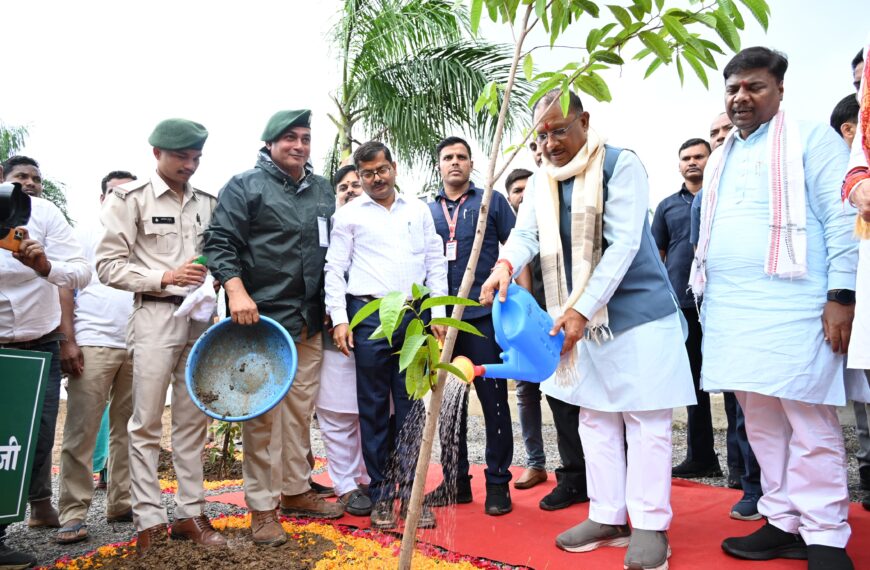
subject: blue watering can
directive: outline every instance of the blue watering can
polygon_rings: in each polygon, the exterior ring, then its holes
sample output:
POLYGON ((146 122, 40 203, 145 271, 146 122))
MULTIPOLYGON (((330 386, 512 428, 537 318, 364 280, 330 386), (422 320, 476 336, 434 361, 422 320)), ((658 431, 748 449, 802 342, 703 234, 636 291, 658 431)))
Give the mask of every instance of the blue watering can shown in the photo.
POLYGON ((555 372, 558 366, 565 335, 561 329, 556 336, 550 336, 549 332, 553 326, 553 318, 540 307, 532 295, 523 288, 512 283, 508 288, 506 299, 503 303, 496 297, 492 312, 492 317, 496 340, 502 351, 500 355, 502 363, 474 365, 465 357, 459 356, 452 362, 471 379, 478 376, 492 378, 508 378, 538 383, 545 381, 555 372))
POLYGON ((258 323, 253 325, 240 325, 227 318, 210 327, 195 343, 189 354, 185 372, 187 389, 193 402, 207 415, 218 420, 233 422, 245 421, 266 413, 281 401, 290 389, 297 369, 297 352, 292 337, 278 322, 261 315, 258 323))

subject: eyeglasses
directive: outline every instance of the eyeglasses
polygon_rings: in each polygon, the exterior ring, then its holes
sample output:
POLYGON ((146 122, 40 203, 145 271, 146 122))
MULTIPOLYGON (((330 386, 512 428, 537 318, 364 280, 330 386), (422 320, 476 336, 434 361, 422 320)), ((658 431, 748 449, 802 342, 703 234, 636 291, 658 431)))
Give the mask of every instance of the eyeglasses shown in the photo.
POLYGON ((373 180, 376 175, 381 178, 385 177, 391 170, 391 165, 385 164, 374 170, 360 170, 358 174, 364 180, 369 181, 373 180))
POLYGON ((544 145, 551 136, 555 140, 562 140, 566 137, 568 132, 573 125, 579 118, 577 115, 567 126, 561 128, 552 130, 548 133, 544 132, 538 134, 536 138, 537 145, 544 145))

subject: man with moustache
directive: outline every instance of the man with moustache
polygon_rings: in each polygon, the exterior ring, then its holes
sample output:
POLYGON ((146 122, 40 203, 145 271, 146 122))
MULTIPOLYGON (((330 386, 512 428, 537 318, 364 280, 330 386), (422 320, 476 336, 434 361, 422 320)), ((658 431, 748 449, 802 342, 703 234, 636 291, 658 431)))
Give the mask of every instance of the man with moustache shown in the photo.
POLYGON ((686 346, 694 382, 697 405, 687 407, 688 420, 687 435, 688 441, 686 458, 672 470, 673 476, 686 478, 719 477, 722 473, 714 448, 713 431, 709 394, 700 390, 701 348, 702 335, 694 299, 688 289, 688 278, 693 256, 693 249, 689 239, 691 207, 692 201, 702 187, 704 168, 710 153, 710 146, 705 140, 694 138, 683 143, 678 152, 678 169, 684 181, 681 189, 660 202, 656 209, 651 230, 689 328, 686 346))
MULTIPOLYGON (((355 149, 354 160, 365 193, 336 212, 326 264, 326 305, 334 326, 332 337, 338 349, 346 355, 354 351, 356 361, 357 393, 364 461, 370 479, 369 494, 372 502, 371 523, 374 528, 389 529, 398 526, 393 504, 397 483, 388 476, 389 450, 395 448, 398 477, 398 493, 402 500, 401 516, 409 496, 418 452, 419 434, 413 433, 417 426, 406 426, 407 420, 422 411, 422 402, 409 400, 404 372, 399 372, 399 359, 395 347, 401 344, 411 317, 410 311, 398 326, 391 345, 383 338, 373 340, 369 338, 379 325, 377 314, 366 317, 351 333, 348 323, 363 306, 396 290, 411 298, 413 284, 425 285, 434 297, 447 294, 447 265, 442 242, 436 231, 429 209, 419 199, 404 196, 395 190, 396 166, 389 149, 380 142, 370 141, 355 149), (390 398, 395 408, 395 431, 390 430, 390 398)), ((433 528, 436 523, 433 513, 425 506, 419 522, 420 528, 433 528)), ((442 325, 432 325, 432 332, 442 341, 447 330, 442 325)), ((445 309, 441 306, 432 308, 432 316, 444 317, 445 309)))
POLYGON ((201 252, 203 232, 209 221, 215 202, 212 196, 191 186, 189 180, 197 170, 208 133, 202 124, 176 118, 162 121, 155 128, 148 140, 157 163, 155 175, 115 187, 104 203, 100 218, 106 231, 96 250, 98 275, 104 284, 134 293, 134 308, 130 326, 133 339, 133 412, 129 424, 131 491, 134 523, 138 531, 137 550, 145 554, 156 541, 164 540, 167 532, 167 514, 163 506, 157 471, 162 430, 161 421, 168 385, 172 386, 172 430, 173 464, 178 477, 175 517, 170 533, 173 538, 188 539, 204 546, 221 546, 227 544, 225 538, 215 531, 203 513, 205 504, 201 455, 206 441, 208 418, 193 404, 185 384, 185 369, 188 353, 208 325, 174 314, 191 288, 200 286, 206 278, 206 266, 194 262, 201 252))
POLYGON ((723 111, 716 117, 711 125, 710 130, 709 142, 711 147, 711 152, 719 147, 724 141, 727 135, 733 127, 731 121, 726 112, 723 111))
POLYGON ((232 178, 221 190, 212 220, 205 234, 204 254, 208 257, 209 268, 228 293, 228 308, 234 322, 247 326, 258 322, 260 313, 277 321, 294 337, 299 361, 293 387, 278 407, 241 424, 244 452, 243 469, 246 503, 252 515, 253 540, 258 544, 276 546, 286 542, 286 535, 276 516, 275 507, 280 495, 280 509, 285 515, 332 519, 343 515, 343 506, 325 501, 310 486, 311 467, 306 457, 310 449, 310 423, 320 382, 324 312, 323 300, 323 270, 328 243, 328 223, 335 210, 335 197, 328 181, 314 173, 310 162, 311 136, 310 109, 277 111, 269 120, 261 137, 266 145, 260 149, 255 167, 232 178), (273 465, 282 464, 283 479, 272 482, 273 465))
MULTIPOLYGON (((809 569, 850 570, 854 567, 845 550, 850 535, 845 450, 836 408, 845 404, 849 377, 843 374, 854 312, 857 245, 852 238, 854 215, 840 204, 840 181, 848 163, 848 150, 827 125, 796 122, 781 107, 788 61, 782 54, 763 47, 750 47, 739 52, 724 68, 726 111, 735 126, 710 164, 702 202, 699 240, 690 282, 696 296, 703 294, 704 356, 701 384, 706 391, 734 391, 745 414, 747 435, 761 467, 763 496, 758 503, 758 512, 767 519, 765 525, 747 536, 726 538, 721 547, 731 556, 752 560, 783 558, 807 559, 809 569)), ((862 375, 864 398, 869 390, 862 375)))
POLYGON ((634 152, 607 145, 589 125, 589 117, 577 95, 571 92, 568 113, 563 115, 559 103, 560 89, 545 93, 533 110, 538 145, 543 147, 543 168, 529 183, 516 226, 481 292, 481 300, 489 303, 496 288, 503 299, 514 272, 540 251, 548 312, 555 318, 552 336, 564 328, 563 360, 553 378, 542 383, 542 391, 579 407, 579 429, 586 457, 587 482, 590 500, 589 518, 556 537, 557 546, 570 552, 587 552, 603 546, 629 546, 624 559, 624 568, 665 569, 670 551, 667 534, 673 513, 670 505, 672 408, 696 403, 676 299, 647 223, 648 185, 645 170, 634 152))
MULTIPOLYGON (((315 404, 318 422, 327 460, 327 470, 334 487, 338 502, 344 505, 345 511, 356 516, 369 516, 373 504, 364 490, 370 482, 363 459, 360 435, 359 410, 357 400, 355 360, 351 352, 347 357, 339 351, 332 340, 332 326, 323 331, 323 364, 321 370, 320 385, 315 404)), ((338 169, 333 177, 337 208, 343 207, 362 194, 362 188, 355 165, 349 164, 338 169)))
MULTIPOLYGON (((443 186, 429 207, 437 231, 443 242, 448 263, 448 293, 457 296, 473 245, 484 192, 470 181, 473 164, 470 147, 464 139, 453 136, 442 140, 436 147, 443 186)), ((513 445, 512 426, 508 404, 506 379, 476 378, 473 384, 483 412, 486 431, 486 494, 484 513, 496 516, 512 511, 509 487, 513 445)), ((458 416, 440 423, 443 482, 425 498, 430 506, 472 502, 466 434, 468 393, 465 389, 458 416), (455 420, 459 423, 457 448, 452 445, 455 420)), ((515 216, 507 200, 499 192, 494 192, 487 213, 487 223, 474 282, 468 296, 473 299, 479 296, 479 289, 498 257, 500 244, 506 241, 515 222, 515 216)), ((459 331, 453 354, 465 356, 475 363, 499 362, 501 349, 496 342, 490 307, 466 307, 462 319, 476 327, 483 337, 459 331)))
MULTIPOLYGON (((84 287, 91 278, 91 270, 69 225, 58 208, 48 201, 33 195, 33 187, 41 185, 41 177, 37 182, 38 168, 32 159, 13 157, 0 166, 0 182, 4 181, 4 172, 7 167, 14 172, 10 182, 23 182, 31 189, 31 214, 17 252, 0 249, 0 349, 30 350, 51 353, 37 441, 35 445, 28 497, 30 508, 28 527, 59 527, 58 515, 51 503, 52 491, 51 480, 52 452, 59 401, 61 377, 58 342, 64 338, 57 330, 61 317, 58 289, 84 287)), ((0 565, 23 568, 36 563, 31 555, 10 549, 5 543, 6 524, 0 524, 0 565)))
MULTIPOLYGON (((111 453, 109 462, 106 513, 107 522, 133 522, 130 499, 129 442, 127 426, 132 410, 133 351, 128 349, 128 321, 133 308, 133 293, 108 287, 100 283, 95 270, 91 282, 76 295, 73 311, 74 342, 80 355, 74 372, 70 374, 67 386, 67 412, 61 449, 58 504, 63 528, 58 530, 56 541, 63 545, 87 539, 86 518, 94 493, 92 465, 102 417, 108 405, 111 453)), ((102 226, 93 224, 76 227, 76 235, 89 261, 95 266, 95 250, 103 232, 102 226)), ((138 179, 127 171, 112 171, 101 180, 100 204, 115 187, 138 179)))

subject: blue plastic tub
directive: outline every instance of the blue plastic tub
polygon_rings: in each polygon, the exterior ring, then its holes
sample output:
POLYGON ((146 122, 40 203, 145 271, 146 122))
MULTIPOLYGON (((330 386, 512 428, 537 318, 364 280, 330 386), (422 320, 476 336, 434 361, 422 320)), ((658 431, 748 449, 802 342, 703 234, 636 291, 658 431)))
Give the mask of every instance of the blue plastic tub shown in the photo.
POLYGON ((194 403, 207 415, 218 420, 235 422, 246 421, 267 412, 280 402, 291 387, 297 368, 297 352, 292 338, 282 326, 270 318, 261 316, 258 324, 245 326, 236 324, 227 318, 210 327, 196 342, 189 354, 185 372, 187 389, 194 403))

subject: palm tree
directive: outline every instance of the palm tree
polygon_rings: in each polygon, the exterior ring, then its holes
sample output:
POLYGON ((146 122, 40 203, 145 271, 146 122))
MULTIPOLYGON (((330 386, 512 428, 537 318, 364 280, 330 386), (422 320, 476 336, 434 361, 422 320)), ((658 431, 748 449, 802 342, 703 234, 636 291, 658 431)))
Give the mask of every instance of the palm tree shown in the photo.
MULTIPOLYGON (((450 0, 345 0, 342 16, 333 35, 340 60, 342 84, 333 96, 337 112, 329 116, 338 129, 333 151, 327 161, 327 169, 333 170, 337 163, 351 154, 355 130, 364 139, 371 138, 383 141, 403 160, 415 164, 433 164, 433 150, 439 140, 452 132, 470 132, 488 153, 494 137, 496 122, 485 110, 475 112, 475 102, 490 82, 505 84, 510 66, 512 52, 506 47, 471 39, 468 10, 450 0)), ((529 84, 520 83, 514 117, 525 117, 524 103, 531 91, 529 84)), ((517 126, 514 120, 507 125, 510 130, 517 126)))

